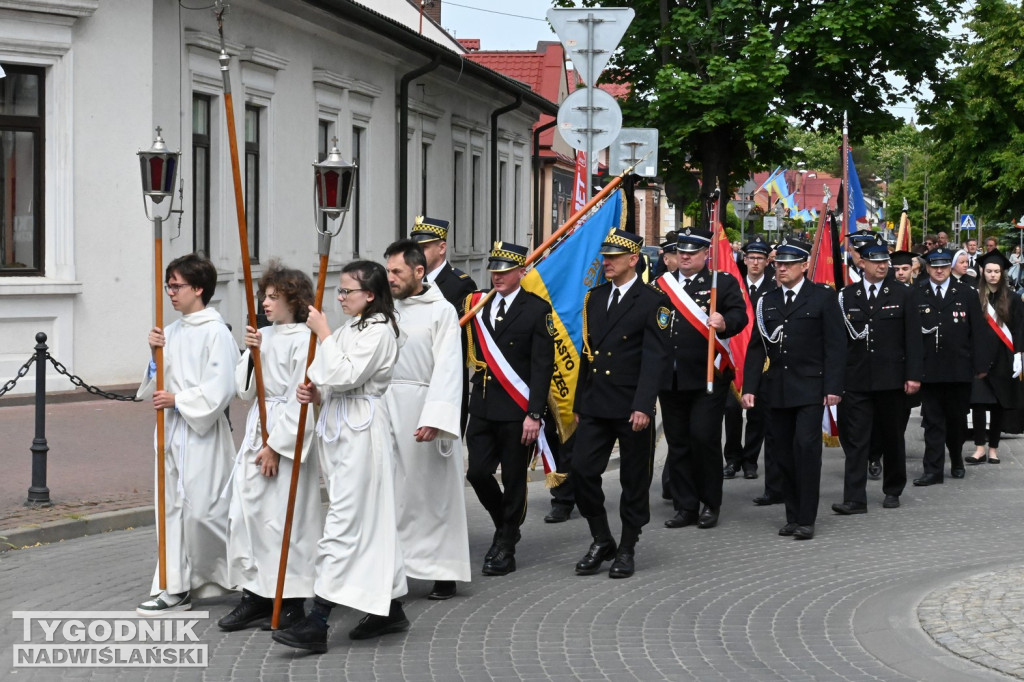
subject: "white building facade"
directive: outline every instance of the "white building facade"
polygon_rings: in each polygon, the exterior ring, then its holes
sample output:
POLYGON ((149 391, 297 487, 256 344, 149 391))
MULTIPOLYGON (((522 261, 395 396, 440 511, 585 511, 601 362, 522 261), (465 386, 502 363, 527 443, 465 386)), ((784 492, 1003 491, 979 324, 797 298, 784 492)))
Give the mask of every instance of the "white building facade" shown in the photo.
MULTIPOLYGON (((217 24, 213 11, 186 8, 214 4, 151 0, 0 0, 0 62, 7 74, 0 86, 0 384, 12 377, 32 352, 36 332, 46 332, 52 355, 91 384, 110 385, 137 382, 149 356, 144 337, 154 318, 153 227, 143 211, 136 151, 150 147, 157 125, 171 149, 181 149, 177 213, 164 223, 164 265, 177 256, 200 250, 215 263, 220 277, 213 302, 241 341, 246 312, 217 24)), ((531 243, 531 127, 541 113, 558 109, 523 86, 462 58, 462 47, 427 18, 420 35, 418 7, 404 0, 381 0, 370 8, 350 0, 233 0, 222 24, 226 44, 254 279, 273 257, 315 275, 317 264, 312 161, 324 156, 334 137, 344 157, 360 165, 356 194, 342 233, 333 242, 327 279, 332 288, 342 264, 356 258, 378 259, 391 240, 406 236, 416 214, 451 220, 449 258, 484 286, 486 255, 494 239, 531 243), (402 174, 402 134, 408 140, 402 174), (492 179, 497 217, 492 222, 492 179)), ((335 324, 342 313, 328 293, 324 306, 335 324)), ((50 376, 49 391, 70 390, 67 380, 50 376)), ((21 382, 15 392, 32 392, 31 381, 21 382)), ((176 317, 165 301, 165 324, 176 317)))

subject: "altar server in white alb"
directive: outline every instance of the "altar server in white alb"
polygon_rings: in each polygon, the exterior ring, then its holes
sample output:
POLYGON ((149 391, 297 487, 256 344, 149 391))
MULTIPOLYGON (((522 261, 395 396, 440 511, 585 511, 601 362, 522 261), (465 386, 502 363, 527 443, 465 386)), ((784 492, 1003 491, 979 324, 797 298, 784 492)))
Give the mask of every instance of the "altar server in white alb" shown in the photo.
MULTIPOLYGON (((228 531, 229 576, 232 583, 244 593, 236 608, 217 622, 224 631, 240 630, 260 623, 271 616, 277 588, 283 533, 294 459, 300 409, 296 391, 305 374, 310 332, 304 323, 314 299, 312 282, 306 274, 272 262, 258 282, 258 292, 267 319, 274 325, 257 330, 247 326, 244 340, 247 348, 237 364, 235 374, 237 392, 240 398, 254 401, 249 412, 242 444, 235 461, 228 531), (260 349, 266 408, 268 439, 263 445, 251 348, 260 349)), ((317 545, 324 524, 319 491, 319 467, 314 446, 314 420, 310 414, 306 419, 279 628, 289 627, 304 618, 303 601, 313 596, 314 566, 317 545)))
POLYGON ((406 630, 410 625, 397 598, 408 592, 397 532, 394 492, 394 456, 388 408, 382 398, 389 385, 399 353, 399 330, 395 318, 394 305, 384 266, 368 261, 353 261, 343 267, 337 296, 344 313, 350 317, 332 334, 324 315, 311 306, 306 324, 321 342, 308 374, 311 383, 300 385, 297 394, 300 402, 322 404, 316 428, 321 467, 330 500, 323 534, 318 544, 313 608, 307 617, 290 628, 273 632, 273 639, 283 644, 320 653, 327 651, 327 620, 334 605, 345 605, 368 613, 348 635, 355 640, 406 630))
POLYGON ((423 284, 426 261, 422 248, 413 240, 398 240, 383 252, 398 319, 405 340, 385 399, 391 420, 397 456, 395 482, 399 535, 407 577, 435 581, 427 599, 446 600, 456 595, 456 581, 468 582, 471 578, 465 498, 464 467, 459 435, 463 372, 461 335, 455 310, 437 286, 423 284))
POLYGON ((239 351, 219 312, 207 306, 215 291, 217 272, 211 261, 191 253, 174 260, 166 267, 165 286, 173 308, 183 316, 163 329, 153 327, 147 338, 152 351, 164 347, 164 390, 155 390, 156 364, 152 360, 137 394, 141 398, 152 397, 154 407, 165 411, 165 508, 167 575, 166 591, 159 588, 159 568, 154 575, 152 597, 137 608, 139 615, 156 617, 166 612, 191 610, 191 599, 216 596, 231 588, 227 566, 227 527, 229 500, 221 495, 229 479, 234 451, 229 423, 225 411, 235 393, 234 370, 239 351))

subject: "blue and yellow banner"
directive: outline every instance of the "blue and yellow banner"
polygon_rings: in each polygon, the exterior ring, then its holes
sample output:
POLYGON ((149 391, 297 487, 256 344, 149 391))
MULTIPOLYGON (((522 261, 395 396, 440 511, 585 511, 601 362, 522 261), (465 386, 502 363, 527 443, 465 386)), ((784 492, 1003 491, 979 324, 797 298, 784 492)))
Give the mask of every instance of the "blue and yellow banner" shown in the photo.
POLYGON ((548 301, 552 305, 556 351, 554 372, 551 385, 550 400, 552 408, 556 410, 559 435, 563 442, 575 431, 575 424, 572 410, 579 372, 583 328, 582 317, 584 298, 589 289, 604 282, 600 245, 611 228, 619 226, 622 207, 621 192, 615 191, 587 221, 578 226, 572 234, 560 242, 549 255, 528 273, 521 283, 524 288, 548 301))

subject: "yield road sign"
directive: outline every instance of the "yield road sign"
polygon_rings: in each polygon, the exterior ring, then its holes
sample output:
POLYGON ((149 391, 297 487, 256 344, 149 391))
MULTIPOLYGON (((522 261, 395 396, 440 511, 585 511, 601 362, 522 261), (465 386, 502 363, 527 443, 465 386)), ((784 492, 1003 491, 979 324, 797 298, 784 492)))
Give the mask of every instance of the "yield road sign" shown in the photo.
POLYGON ((565 48, 575 68, 587 86, 593 86, 619 43, 635 15, 635 10, 627 8, 579 8, 577 9, 549 9, 546 16, 565 48))

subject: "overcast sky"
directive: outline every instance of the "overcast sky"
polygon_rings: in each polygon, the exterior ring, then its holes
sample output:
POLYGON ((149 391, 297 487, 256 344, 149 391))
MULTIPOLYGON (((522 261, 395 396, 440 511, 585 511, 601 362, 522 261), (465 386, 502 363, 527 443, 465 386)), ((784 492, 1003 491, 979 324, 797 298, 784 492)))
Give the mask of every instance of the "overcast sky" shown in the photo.
POLYGON ((545 17, 547 11, 552 5, 551 0, 517 0, 513 2, 498 2, 494 0, 442 0, 442 26, 457 38, 480 38, 482 50, 534 50, 539 40, 558 40, 547 24, 545 17))
MULTIPOLYGON (((552 6, 551 0, 517 0, 513 2, 499 2, 495 0, 442 0, 442 26, 457 38, 480 38, 482 50, 534 50, 539 40, 557 40, 557 36, 550 29, 545 19, 547 10, 552 6)), ((890 108, 895 115, 908 119, 913 119, 913 108, 906 102, 894 102, 890 108)), ((951 28, 955 35, 963 30, 958 23, 951 28)), ((974 4, 973 0, 964 3, 967 8, 974 4)))

